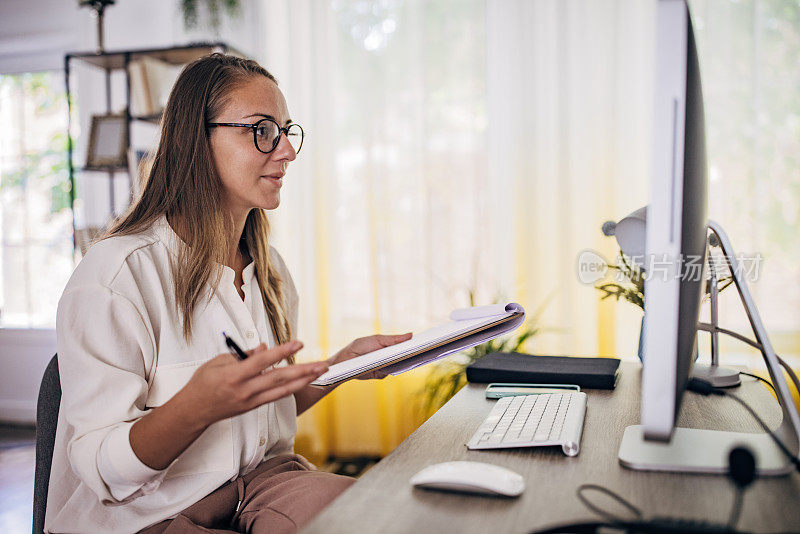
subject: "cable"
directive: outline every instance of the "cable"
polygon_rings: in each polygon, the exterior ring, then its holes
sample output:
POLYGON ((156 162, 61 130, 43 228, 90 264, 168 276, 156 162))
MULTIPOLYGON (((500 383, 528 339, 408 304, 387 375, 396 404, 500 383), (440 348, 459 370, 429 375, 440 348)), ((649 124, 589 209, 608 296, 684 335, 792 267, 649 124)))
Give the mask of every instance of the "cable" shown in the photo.
POLYGON ((701 521, 666 518, 657 518, 645 519, 641 511, 634 505, 612 490, 603 486, 594 484, 584 484, 578 487, 576 494, 583 504, 592 511, 606 519, 606 521, 587 521, 570 523, 536 531, 535 534, 594 533, 607 529, 633 533, 657 533, 662 534, 685 533, 742 534, 734 528, 738 521, 744 489, 755 479, 755 461, 753 455, 745 449, 736 448, 729 458, 732 476, 737 486, 737 494, 728 526, 701 521), (603 493, 621 504, 635 515, 635 519, 627 520, 600 508, 589 501, 585 494, 586 490, 593 490, 603 493))
MULTIPOLYGON (((717 331, 735 338, 763 352, 764 350, 763 345, 742 335, 727 329, 719 327, 715 327, 717 331)), ((794 371, 785 360, 784 360, 776 353, 775 355, 779 363, 787 373, 794 384, 795 388, 800 392, 800 381, 794 371)))
MULTIPOLYGON (((698 323, 698 329, 709 332, 714 332, 714 331, 728 335, 755 348, 763 353, 764 349, 762 344, 748 338, 736 332, 717 326, 712 325, 708 323, 698 323)), ((783 360, 777 353, 775 355, 779 363, 787 373, 792 381, 797 391, 800 392, 800 380, 794 371, 785 360, 783 360)))
POLYGON ((670 518, 657 518, 645 519, 640 509, 609 488, 595 484, 584 484, 578 487, 576 494, 583 504, 593 512, 603 517, 607 521, 587 521, 570 523, 536 531, 535 534, 594 533, 607 529, 632 533, 656 533, 663 534, 686 533, 724 534, 741 534, 736 528, 740 514, 744 491, 756 478, 755 459, 750 450, 737 446, 729 455, 729 473, 737 487, 736 494, 728 525, 723 525, 701 521, 670 518), (585 494, 587 490, 594 490, 609 496, 629 510, 636 518, 628 520, 602 509, 591 502, 585 494))
POLYGON ((663 519, 655 518, 648 521, 636 521, 614 522, 591 521, 570 523, 536 531, 532 534, 572 534, 595 533, 601 530, 605 533, 607 529, 629 533, 670 534, 704 533, 709 534, 743 534, 742 532, 730 529, 726 526, 712 524, 703 522, 673 519, 663 519))
POLYGON ((744 493, 742 489, 737 488, 735 495, 735 498, 728 524, 728 529, 734 530, 738 522, 740 517, 744 493))
POLYGON ((696 393, 707 396, 713 394, 730 398, 740 404, 757 422, 795 466, 800 472, 800 461, 776 435, 754 410, 743 400, 739 397, 721 388, 717 388, 707 381, 697 378, 691 378, 688 382, 687 389, 696 393))
POLYGON ((658 534, 699 533, 706 534, 746 534, 742 531, 736 530, 736 525, 739 521, 745 489, 757 478, 755 456, 746 447, 736 447, 729 453, 729 475, 736 487, 736 493, 728 524, 724 525, 704 521, 657 517, 646 519, 637 507, 612 490, 603 486, 594 484, 584 484, 578 487, 576 494, 583 504, 593 512, 604 517, 607 521, 582 521, 554 526, 535 531, 531 534, 576 534, 606 532, 607 530, 636 534, 647 533, 658 534), (589 501, 585 494, 586 490, 596 490, 610 497, 632 512, 637 519, 626 520, 600 508, 589 501))
MULTIPOLYGON (((656 518, 646 521, 613 522, 593 521, 587 521, 563 524, 534 531, 530 534, 576 534, 605 532, 622 532, 636 534, 701 534, 745 534, 750 531, 741 531, 732 529, 727 526, 698 521, 684 520, 669 518, 656 518)), ((776 532, 773 534, 797 534, 797 530, 776 532)))
MULTIPOLYGON (((757 478, 755 455, 746 447, 735 447, 729 454, 729 476, 737 487, 733 504, 727 525, 670 518, 654 518, 645 520, 640 509, 610 489, 596 484, 583 484, 577 488, 576 495, 583 504, 593 512, 604 518, 608 521, 588 521, 571 523, 534 531, 535 534, 595 533, 607 529, 631 533, 644 533, 673 534, 690 532, 712 534, 741 534, 736 528, 740 518, 745 489, 757 478), (628 521, 593 504, 585 495, 586 490, 594 490, 609 496, 637 516, 635 521, 628 521)), ((741 398, 721 388, 714 387, 710 382, 696 378, 691 378, 686 386, 688 390, 704 395, 716 395, 729 397, 746 409, 796 467, 800 472, 800 461, 772 431, 755 411, 741 398)), ((759 379, 772 386, 769 382, 757 376, 744 373, 759 379)))
POLYGON ((582 522, 570 523, 540 530, 533 531, 532 534, 571 534, 596 533, 600 528, 611 527, 618 525, 618 523, 609 523, 600 521, 592 522, 586 521, 588 522, 582 522))
POLYGON ((755 456, 747 447, 739 446, 730 451, 728 458, 729 470, 728 474, 736 486, 736 490, 735 497, 729 520, 728 529, 735 529, 741 513, 744 492, 748 486, 750 486, 757 477, 756 463, 755 456))
POLYGON ((800 459, 792 454, 792 453, 788 448, 769 427, 747 403, 739 397, 725 391, 725 396, 726 396, 734 400, 747 410, 751 415, 759 424, 771 437, 776 444, 795 466, 800 473, 800 459))
POLYGON ((576 493, 579 499, 589 509, 599 515, 613 522, 624 521, 620 517, 605 511, 594 505, 584 494, 584 490, 593 490, 598 491, 607 495, 621 504, 635 515, 637 519, 641 520, 643 516, 642 512, 635 506, 625 499, 611 490, 602 486, 594 484, 583 484, 577 488, 576 493))
POLYGON ((749 376, 758 380, 762 382, 771 388, 773 392, 777 394, 775 388, 771 382, 767 380, 760 376, 742 371, 739 371, 739 374, 749 376))

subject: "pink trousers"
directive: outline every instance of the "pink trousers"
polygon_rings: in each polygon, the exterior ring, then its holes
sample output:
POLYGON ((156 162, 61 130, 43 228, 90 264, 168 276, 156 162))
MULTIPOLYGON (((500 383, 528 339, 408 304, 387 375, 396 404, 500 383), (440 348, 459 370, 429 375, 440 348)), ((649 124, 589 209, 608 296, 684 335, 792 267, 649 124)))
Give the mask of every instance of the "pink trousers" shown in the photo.
POLYGON ((275 457, 261 463, 255 470, 224 485, 182 512, 174 519, 166 520, 140 531, 141 534, 232 533, 294 533, 305 525, 326 506, 356 481, 352 478, 318 471, 300 455, 290 454, 275 457))

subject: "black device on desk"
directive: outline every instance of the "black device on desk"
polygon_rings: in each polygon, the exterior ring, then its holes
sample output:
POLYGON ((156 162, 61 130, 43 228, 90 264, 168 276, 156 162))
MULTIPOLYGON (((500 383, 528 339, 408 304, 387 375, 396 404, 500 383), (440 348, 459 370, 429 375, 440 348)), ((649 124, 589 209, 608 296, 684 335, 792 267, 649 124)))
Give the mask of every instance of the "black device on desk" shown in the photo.
POLYGON ((553 384, 571 384, 590 389, 614 389, 619 375, 619 358, 589 358, 562 356, 541 356, 511 352, 499 352, 489 354, 466 368, 468 382, 479 383, 501 382, 514 383, 553 384))

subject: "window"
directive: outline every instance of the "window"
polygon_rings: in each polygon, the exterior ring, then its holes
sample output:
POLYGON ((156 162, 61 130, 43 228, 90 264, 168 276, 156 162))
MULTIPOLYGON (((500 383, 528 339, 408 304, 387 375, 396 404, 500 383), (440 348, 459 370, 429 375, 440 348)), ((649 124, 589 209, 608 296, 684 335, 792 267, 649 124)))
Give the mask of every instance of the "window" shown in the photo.
POLYGON ((54 327, 57 303, 73 268, 72 216, 66 154, 66 134, 67 106, 62 72, 52 71, 14 75, 0 75, 0 238, 0 326, 29 328, 54 327))
POLYGON ((361 321, 361 330, 369 330, 375 313, 385 319, 402 315, 402 310, 445 314, 454 307, 465 304, 478 260, 473 244, 481 241, 479 224, 462 224, 482 210, 480 193, 485 187, 485 117, 483 1, 423 3, 386 2, 381 9, 365 10, 365 2, 335 2, 339 78, 337 138, 334 227, 348 237, 340 241, 341 260, 334 297, 341 306, 345 324, 361 321))
MULTIPOLYGON (((723 1, 698 1, 691 3, 697 38, 705 103, 709 172, 709 215, 724 227, 738 253, 763 259, 758 266, 757 278, 750 285, 760 312, 778 352, 798 354, 800 350, 800 247, 800 94, 796 86, 800 73, 800 2, 779 0, 723 1)), ((725 292, 721 318, 723 325, 749 334, 750 327, 732 288, 725 292)))

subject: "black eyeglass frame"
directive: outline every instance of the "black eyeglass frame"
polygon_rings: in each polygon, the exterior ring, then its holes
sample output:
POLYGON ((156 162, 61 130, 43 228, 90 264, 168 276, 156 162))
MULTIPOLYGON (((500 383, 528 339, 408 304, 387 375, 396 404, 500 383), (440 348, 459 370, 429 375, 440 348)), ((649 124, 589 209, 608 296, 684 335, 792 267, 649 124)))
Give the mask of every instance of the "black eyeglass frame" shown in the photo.
POLYGON ((292 123, 283 128, 273 119, 266 117, 252 124, 242 123, 224 123, 212 122, 206 123, 206 127, 210 128, 215 127, 242 127, 251 128, 253 135, 254 147, 261 153, 268 154, 274 151, 278 145, 282 134, 288 138, 289 134, 289 128, 296 126, 300 131, 300 144, 294 153, 299 154, 304 141, 304 132, 303 127, 296 123, 292 123), (264 121, 274 123, 278 130, 278 134, 273 142, 271 150, 265 151, 259 148, 257 138, 257 129, 264 121))

